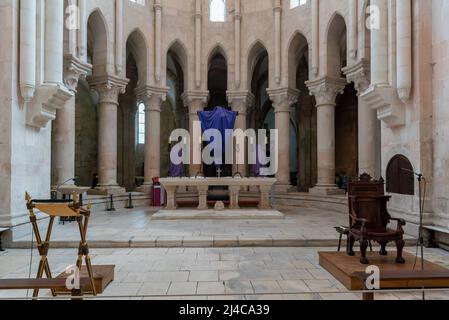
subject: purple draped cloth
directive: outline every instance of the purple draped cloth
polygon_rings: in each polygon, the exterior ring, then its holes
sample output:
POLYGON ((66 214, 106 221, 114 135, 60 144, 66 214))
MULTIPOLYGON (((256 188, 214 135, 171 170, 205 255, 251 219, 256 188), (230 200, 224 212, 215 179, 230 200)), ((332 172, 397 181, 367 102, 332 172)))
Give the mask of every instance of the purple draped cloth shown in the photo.
POLYGON ((262 177, 260 171, 260 169, 264 167, 260 162, 259 155, 259 149, 261 148, 259 144, 257 144, 256 151, 256 163, 251 165, 251 172, 252 176, 257 177, 262 177))
MULTIPOLYGON (((184 176, 184 166, 182 163, 178 165, 173 164, 173 163, 170 159, 168 176, 173 178, 182 177, 184 176)), ((180 150, 178 154, 180 158, 181 156, 182 158, 182 150, 180 150)))
MULTIPOLYGON (((222 151, 225 152, 227 142, 232 139, 232 132, 229 137, 226 134, 226 130, 234 130, 236 120, 238 113, 233 111, 228 110, 222 107, 217 107, 210 111, 202 111, 198 112, 199 120, 201 121, 202 129, 203 134, 207 130, 212 129, 216 129, 221 133, 222 139, 222 151)), ((214 141, 209 142, 214 144, 214 141)))

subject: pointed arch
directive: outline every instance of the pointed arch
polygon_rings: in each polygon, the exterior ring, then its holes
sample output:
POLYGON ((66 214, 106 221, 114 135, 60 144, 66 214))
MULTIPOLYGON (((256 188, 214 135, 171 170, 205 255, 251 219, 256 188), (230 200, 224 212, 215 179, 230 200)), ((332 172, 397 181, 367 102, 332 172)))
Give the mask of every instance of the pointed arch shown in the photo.
POLYGON ((225 50, 224 49, 220 44, 216 44, 209 52, 207 56, 208 56, 208 64, 209 66, 211 62, 215 56, 219 54, 220 55, 226 60, 226 64, 228 61, 228 57, 225 50))
POLYGON ((89 15, 87 29, 88 27, 88 41, 87 45, 88 51, 88 56, 90 57, 91 61, 90 61, 93 66, 93 74, 103 74, 107 73, 108 69, 108 65, 111 60, 109 53, 111 51, 109 47, 109 34, 107 22, 101 10, 97 8, 89 15))
MULTIPOLYGON (((247 65, 248 70, 247 73, 247 86, 250 91, 252 88, 252 84, 255 71, 257 67, 261 62, 261 58, 266 56, 268 65, 269 63, 269 56, 267 48, 263 42, 259 40, 255 40, 249 47, 248 54, 247 53, 248 58, 247 65)), ((267 73, 269 68, 269 64, 267 67, 267 73)))
POLYGON ((179 39, 175 39, 168 47, 167 54, 167 69, 169 65, 169 58, 174 60, 179 66, 180 70, 177 70, 182 72, 183 81, 184 85, 184 90, 186 90, 188 85, 188 77, 187 77, 189 62, 186 46, 179 39))
POLYGON ((208 88, 210 95, 208 107, 222 106, 227 106, 227 95, 226 95, 228 88, 228 63, 227 56, 225 51, 220 45, 216 45, 209 53, 208 58, 208 88))
POLYGON ((126 52, 127 58, 132 55, 137 65, 138 77, 138 86, 145 85, 147 82, 148 64, 147 66, 148 56, 148 46, 144 35, 140 29, 137 28, 130 32, 127 38, 126 45, 126 52))
POLYGON ((301 60, 305 58, 308 62, 309 51, 309 47, 307 39, 300 31, 296 31, 291 38, 289 42, 288 51, 288 83, 291 88, 296 87, 296 80, 297 70, 301 60))
POLYGON ((328 76, 339 77, 341 76, 341 69, 346 66, 347 60, 347 28, 345 20, 341 14, 337 12, 335 12, 330 20, 329 24, 327 28, 327 71, 326 73, 328 76))

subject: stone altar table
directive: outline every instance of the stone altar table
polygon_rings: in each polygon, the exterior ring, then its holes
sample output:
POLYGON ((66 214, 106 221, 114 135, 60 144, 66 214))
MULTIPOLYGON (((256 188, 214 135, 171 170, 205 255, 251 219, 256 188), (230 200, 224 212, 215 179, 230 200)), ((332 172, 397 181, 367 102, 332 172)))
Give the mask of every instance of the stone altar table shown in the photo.
POLYGON ((209 187, 214 186, 222 186, 229 187, 230 199, 230 205, 229 209, 234 210, 239 209, 239 194, 243 187, 256 186, 260 191, 260 197, 259 210, 268 210, 272 209, 269 199, 270 199, 270 192, 273 186, 278 181, 274 178, 237 178, 226 177, 222 178, 168 178, 160 179, 160 183, 165 189, 167 193, 167 203, 166 210, 177 210, 176 197, 176 189, 179 187, 196 187, 198 190, 199 203, 198 210, 208 210, 207 198, 209 187))

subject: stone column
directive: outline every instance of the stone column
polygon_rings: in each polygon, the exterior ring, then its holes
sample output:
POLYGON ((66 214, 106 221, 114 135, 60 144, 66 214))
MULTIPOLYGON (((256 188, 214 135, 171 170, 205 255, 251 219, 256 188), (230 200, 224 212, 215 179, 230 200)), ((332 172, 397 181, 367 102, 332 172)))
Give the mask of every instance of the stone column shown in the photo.
POLYGON ((87 34, 88 34, 86 7, 86 0, 78 0, 80 20, 80 25, 78 31, 78 53, 80 58, 82 62, 87 62, 87 34))
POLYGON ((62 84, 63 80, 63 48, 64 38, 63 34, 64 28, 64 1, 56 0, 47 0, 45 3, 45 40, 44 61, 45 65, 44 74, 44 82, 51 84, 62 84))
POLYGON ((123 45, 124 47, 123 40, 123 0, 116 0, 115 9, 116 9, 115 16, 115 40, 116 38, 115 45, 115 62, 116 74, 121 75, 123 68, 123 45))
POLYGON ((144 161, 144 183, 142 187, 139 191, 144 192, 148 192, 153 184, 152 178, 156 177, 160 177, 160 161, 161 139, 161 111, 162 103, 166 100, 167 88, 148 87, 144 87, 136 90, 139 101, 140 99, 145 105, 145 138, 144 161))
POLYGON ((189 166, 189 171, 191 178, 198 174, 201 170, 202 164, 195 164, 193 155, 195 151, 194 148, 199 148, 199 137, 194 135, 194 121, 199 122, 198 112, 204 110, 207 104, 209 95, 209 91, 189 91, 182 94, 182 98, 184 103, 184 106, 188 108, 189 118, 189 129, 191 141, 191 155, 190 159, 191 163, 189 166))
POLYGON ((162 44, 162 4, 161 0, 154 0, 155 30, 155 67, 155 79, 158 84, 161 79, 161 58, 162 52, 161 48, 162 44))
POLYGON ((113 76, 106 75, 94 78, 89 81, 91 88, 97 91, 99 95, 98 114, 99 118, 98 139, 98 171, 99 183, 97 189, 101 194, 112 194, 123 193, 125 190, 119 187, 117 181, 117 120, 118 98, 119 94, 124 94, 128 80, 123 79, 113 76))
POLYGON ((78 82, 81 77, 85 77, 91 68, 91 66, 83 63, 77 58, 71 55, 64 56, 64 81, 65 85, 73 94, 71 98, 66 102, 64 107, 58 110, 52 128, 52 186, 56 187, 64 183, 69 184, 75 184, 72 181, 65 182, 69 179, 75 178, 75 135, 76 131, 75 126, 75 104, 78 82))
POLYGON ((404 103, 409 99, 412 87, 412 9, 411 0, 396 0, 397 32, 397 89, 399 97, 404 103))
POLYGON ((380 178, 380 174, 379 169, 380 165, 378 159, 377 150, 380 143, 380 135, 377 114, 376 110, 372 108, 360 97, 370 86, 370 65, 368 61, 364 59, 354 65, 343 70, 349 83, 353 82, 358 93, 358 126, 359 174, 367 173, 376 178, 380 178))
POLYGON ((274 43, 275 47, 274 54, 275 81, 278 85, 281 80, 281 15, 282 9, 281 4, 281 0, 274 0, 274 9, 273 7, 274 15, 274 43))
POLYGON ((195 5, 195 84, 196 88, 200 88, 201 84, 201 64, 202 66, 201 57, 201 53, 202 43, 201 39, 202 33, 202 7, 201 0, 196 0, 195 5))
POLYGON ((389 85, 389 77, 388 68, 389 64, 388 43, 388 0, 371 0, 371 6, 379 9, 380 19, 380 26, 375 26, 371 31, 371 85, 389 85))
POLYGON ((317 76, 319 71, 319 1, 321 0, 311 0, 312 22, 312 39, 311 43, 312 47, 312 66, 311 70, 313 76, 317 76))
POLYGON ((309 191, 313 194, 324 195, 338 194, 341 191, 337 189, 335 182, 335 108, 336 104, 335 100, 338 94, 342 93, 346 85, 345 79, 337 79, 325 77, 305 83, 308 87, 311 95, 315 96, 317 111, 317 145, 318 153, 317 157, 318 167, 318 185, 309 191))
POLYGON ((290 88, 279 88, 275 89, 267 89, 267 91, 273 104, 273 107, 275 111, 275 126, 279 136, 278 148, 279 154, 277 155, 278 159, 278 170, 276 176, 277 179, 276 190, 282 192, 287 192, 291 186, 290 175, 290 118, 291 106, 297 102, 300 93, 299 90, 290 88))
POLYGON ((34 96, 36 85, 36 0, 22 0, 20 3, 20 21, 21 19, 20 28, 20 73, 19 77, 21 93, 22 97, 26 103, 30 102, 34 96))
POLYGON ((357 56, 358 41, 357 36, 357 21, 358 23, 357 14, 357 10, 358 6, 357 4, 357 0, 348 0, 349 11, 349 15, 348 38, 348 45, 349 57, 354 60, 357 56))
MULTIPOLYGON (((235 124, 235 129, 241 129, 244 133, 247 129, 247 118, 248 110, 251 109, 254 104, 255 100, 254 95, 248 91, 228 91, 227 94, 229 103, 233 111, 239 112, 235 124)), ((236 155, 234 158, 233 172, 235 173, 239 171, 243 177, 247 177, 247 157, 245 157, 245 164, 239 164, 237 167, 237 152, 242 152, 247 155, 247 145, 246 143, 237 147, 241 150, 235 149, 234 154, 236 155)))
POLYGON ((241 1, 239 0, 235 0, 234 24, 235 42, 235 86, 236 88, 240 88, 241 80, 241 18, 242 20, 241 11, 241 1))

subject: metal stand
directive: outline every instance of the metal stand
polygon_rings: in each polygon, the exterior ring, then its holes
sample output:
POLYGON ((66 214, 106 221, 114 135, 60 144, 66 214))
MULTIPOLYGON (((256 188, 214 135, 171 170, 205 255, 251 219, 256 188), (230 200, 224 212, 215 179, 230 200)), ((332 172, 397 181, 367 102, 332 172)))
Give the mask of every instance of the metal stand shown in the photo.
POLYGON ((126 205, 125 209, 132 209, 134 208, 132 200, 132 195, 130 192, 129 195, 127 206, 126 205))
POLYGON ((113 195, 110 195, 110 202, 109 206, 106 211, 111 212, 116 211, 114 204, 113 195))
MULTIPOLYGON (((425 182, 425 179, 422 174, 416 174, 417 176, 418 181, 419 185, 419 206, 420 216, 419 235, 418 244, 420 248, 421 254, 421 271, 424 271, 424 260, 425 262, 424 255, 424 228, 423 224, 424 212, 424 208, 425 194, 423 194, 423 182, 425 182)), ((423 291, 422 296, 424 301, 426 298, 424 289, 424 284, 423 286, 423 291)))

